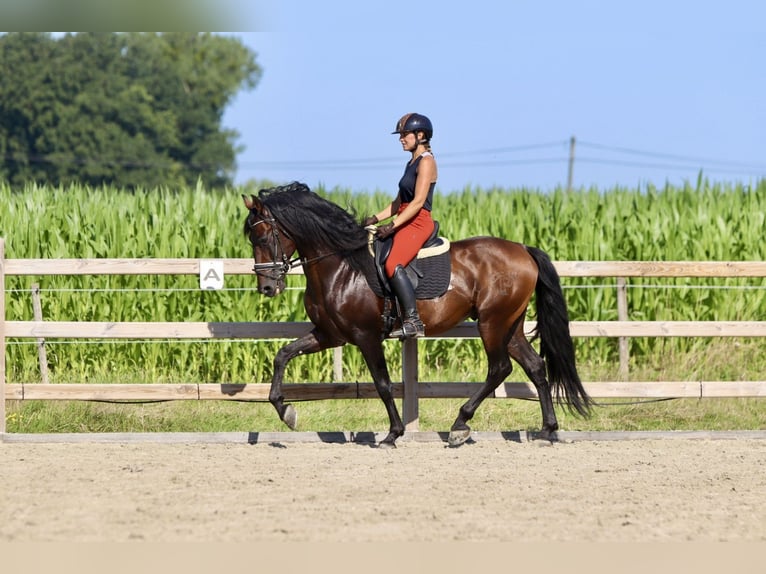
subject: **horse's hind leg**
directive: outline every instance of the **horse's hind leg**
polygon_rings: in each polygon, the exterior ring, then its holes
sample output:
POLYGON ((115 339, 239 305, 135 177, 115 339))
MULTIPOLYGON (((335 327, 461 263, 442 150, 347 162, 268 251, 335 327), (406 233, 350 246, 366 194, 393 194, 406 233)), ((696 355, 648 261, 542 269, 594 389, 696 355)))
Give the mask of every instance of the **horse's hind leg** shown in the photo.
POLYGON ((488 371, 486 380, 482 387, 461 406, 458 416, 450 429, 448 440, 450 446, 460 446, 469 438, 471 430, 467 423, 474 415, 479 406, 505 379, 512 372, 512 366, 504 345, 495 345, 491 351, 487 347, 487 341, 484 340, 488 361, 488 371))
POLYGON ((511 357, 521 366, 536 388, 540 403, 542 414, 542 424, 540 438, 549 439, 555 438, 555 433, 558 429, 558 424, 553 404, 551 386, 546 376, 545 362, 534 349, 525 336, 521 327, 514 334, 508 345, 508 351, 511 357))

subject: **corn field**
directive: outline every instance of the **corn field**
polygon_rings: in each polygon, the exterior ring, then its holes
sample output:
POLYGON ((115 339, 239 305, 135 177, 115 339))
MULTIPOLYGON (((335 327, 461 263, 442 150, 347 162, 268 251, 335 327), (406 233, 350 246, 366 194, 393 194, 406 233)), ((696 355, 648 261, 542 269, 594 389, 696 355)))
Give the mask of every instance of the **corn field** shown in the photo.
MULTIPOLYGON (((470 189, 436 196, 434 216, 440 222, 442 235, 454 240, 477 235, 493 235, 541 247, 555 260, 654 260, 659 261, 762 260, 766 254, 762 237, 766 222, 766 179, 750 185, 711 183, 701 177, 695 183, 677 187, 566 191, 560 188, 547 193, 523 189, 470 189)), ((29 186, 18 191, 0 183, 0 236, 6 239, 6 258, 250 258, 250 247, 241 230, 246 212, 240 195, 254 190, 210 191, 201 185, 188 189, 160 189, 130 192, 107 188, 29 186)), ((39 284, 44 320, 123 321, 307 321, 302 302, 302 276, 289 276, 287 292, 272 300, 257 294, 255 276, 227 276, 222 291, 202 291, 195 276, 6 277, 6 319, 32 320, 31 286, 39 284)), ((50 382, 269 382, 273 355, 284 341, 72 341, 48 340, 47 344, 50 382)), ((766 314, 766 281, 762 279, 628 279, 630 320, 762 320, 766 314)), ((478 340, 421 342, 421 380, 484 380, 485 357, 478 340)), ((617 320, 617 307, 614 279, 562 278, 572 320, 617 320)), ((40 378, 35 342, 10 339, 6 357, 9 382, 34 382, 40 378)), ((630 342, 632 362, 658 353, 705 353, 710 340, 633 338, 630 342)), ((357 220, 378 210, 392 198, 384 193, 360 194, 348 190, 316 188, 318 193, 356 214, 357 220)), ((332 381, 332 361, 328 351, 290 362, 286 381, 332 381)), ((610 339, 576 340, 579 362, 598 364, 617 362, 617 341, 610 339)), ((344 349, 345 380, 370 380, 359 352, 344 349)), ((391 341, 386 348, 394 379, 400 364, 399 344, 391 341)))

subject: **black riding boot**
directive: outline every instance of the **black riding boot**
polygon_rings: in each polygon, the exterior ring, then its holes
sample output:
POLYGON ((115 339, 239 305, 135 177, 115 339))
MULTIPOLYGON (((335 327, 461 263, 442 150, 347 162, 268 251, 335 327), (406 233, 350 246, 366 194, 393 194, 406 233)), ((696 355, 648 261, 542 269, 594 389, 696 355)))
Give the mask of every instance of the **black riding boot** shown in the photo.
POLYGON ((400 335, 403 338, 423 337, 425 334, 425 327, 420 318, 417 310, 415 293, 413 286, 410 280, 402 266, 398 264, 393 275, 390 279, 390 283, 399 303, 402 314, 402 331, 400 335))

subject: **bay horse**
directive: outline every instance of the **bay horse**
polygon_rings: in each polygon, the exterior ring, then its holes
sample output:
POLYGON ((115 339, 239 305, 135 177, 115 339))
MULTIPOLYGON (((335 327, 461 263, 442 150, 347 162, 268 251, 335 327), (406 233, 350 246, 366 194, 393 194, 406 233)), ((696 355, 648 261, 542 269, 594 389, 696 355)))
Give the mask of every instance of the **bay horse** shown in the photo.
MULTIPOLYGON (((292 266, 301 264, 306 278, 304 305, 314 329, 282 347, 274 358, 269 400, 288 428, 296 429, 297 413, 291 404, 283 402, 282 385, 286 364, 295 357, 350 343, 359 347, 390 420, 390 429, 378 447, 393 447, 405 428, 393 399, 392 384, 383 351, 383 299, 375 294, 365 277, 375 276, 373 256, 368 251, 368 233, 351 213, 311 191, 305 184, 297 182, 259 191, 258 195, 241 195, 248 210, 243 232, 251 241, 259 293, 269 297, 277 296, 285 289, 285 276, 292 266)), ((524 369, 536 389, 543 414, 540 438, 554 440, 558 425, 553 403, 553 389, 558 402, 586 417, 593 403, 583 387, 576 368, 566 303, 561 289, 559 276, 548 255, 537 248, 495 237, 474 237, 451 242, 451 272, 448 290, 440 297, 416 302, 428 336, 440 335, 468 317, 476 321, 488 362, 486 382, 462 405, 448 435, 449 446, 462 445, 470 436, 469 422, 478 407, 512 372, 511 357, 524 369), (534 293, 536 298, 540 354, 536 352, 524 332, 525 313, 534 293)))

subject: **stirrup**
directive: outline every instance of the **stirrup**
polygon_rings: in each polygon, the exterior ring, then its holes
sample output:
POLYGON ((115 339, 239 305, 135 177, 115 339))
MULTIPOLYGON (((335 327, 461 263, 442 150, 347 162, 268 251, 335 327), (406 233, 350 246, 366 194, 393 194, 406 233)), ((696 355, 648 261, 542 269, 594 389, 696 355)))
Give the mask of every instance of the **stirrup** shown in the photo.
POLYGON ((397 337, 401 339, 412 338, 419 338, 425 336, 425 326, 419 318, 404 318, 402 322, 401 328, 396 330, 391 333, 391 336, 397 337))

